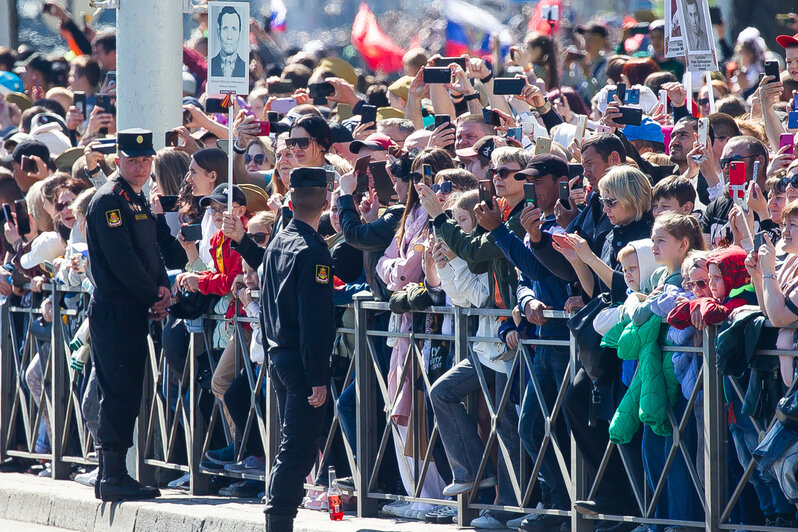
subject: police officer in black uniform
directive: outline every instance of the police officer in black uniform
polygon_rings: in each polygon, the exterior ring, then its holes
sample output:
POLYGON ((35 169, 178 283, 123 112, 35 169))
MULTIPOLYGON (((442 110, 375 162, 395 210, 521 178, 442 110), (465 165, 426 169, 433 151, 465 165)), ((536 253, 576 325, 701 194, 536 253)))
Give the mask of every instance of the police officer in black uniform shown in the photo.
POLYGON ((281 443, 271 468, 265 513, 267 532, 289 532, 293 530, 293 521, 304 494, 303 482, 313 465, 323 424, 330 373, 329 360, 335 336, 332 260, 325 241, 317 231, 320 217, 327 204, 327 176, 324 168, 296 168, 291 172, 290 181, 293 218, 274 238, 266 250, 263 262, 262 301, 261 322, 268 354, 270 377, 276 393, 281 424, 281 443))
POLYGON ((148 346, 148 319, 162 320, 170 301, 169 280, 156 244, 156 223, 141 189, 150 177, 153 158, 152 132, 141 129, 128 129, 117 133, 117 173, 96 192, 89 206, 87 216, 87 239, 90 262, 90 276, 95 287, 89 308, 89 321, 92 359, 97 373, 100 401, 97 443, 100 463, 95 489, 95 496, 104 501, 112 501, 154 498, 161 494, 156 488, 142 486, 128 475, 125 463, 126 450, 133 445, 133 428, 140 407, 148 346))

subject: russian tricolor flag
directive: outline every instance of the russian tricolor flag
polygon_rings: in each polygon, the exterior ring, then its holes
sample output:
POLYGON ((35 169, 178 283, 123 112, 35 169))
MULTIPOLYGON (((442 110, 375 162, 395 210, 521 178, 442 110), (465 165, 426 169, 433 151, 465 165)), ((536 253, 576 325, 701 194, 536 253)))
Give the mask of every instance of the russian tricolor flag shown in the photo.
POLYGON ((464 54, 471 54, 468 36, 462 26, 451 20, 447 20, 446 39, 446 55, 450 57, 458 57, 464 54))
POLYGON ((283 1, 284 0, 271 0, 270 26, 273 32, 284 32, 286 29, 286 25, 287 9, 283 1))

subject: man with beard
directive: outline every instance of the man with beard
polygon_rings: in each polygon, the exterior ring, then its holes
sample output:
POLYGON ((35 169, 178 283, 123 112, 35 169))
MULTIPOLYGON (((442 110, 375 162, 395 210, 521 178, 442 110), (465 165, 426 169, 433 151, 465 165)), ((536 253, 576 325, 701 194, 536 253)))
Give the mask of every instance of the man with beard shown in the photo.
POLYGON ((704 151, 704 160, 699 165, 689 159, 698 138, 698 118, 687 116, 678 120, 672 129, 669 146, 670 158, 673 163, 677 165, 679 174, 688 177, 692 182, 697 191, 698 198, 704 206, 720 194, 718 187, 720 182, 714 170, 714 157, 711 149, 712 135, 710 130, 707 137, 708 149, 704 151))

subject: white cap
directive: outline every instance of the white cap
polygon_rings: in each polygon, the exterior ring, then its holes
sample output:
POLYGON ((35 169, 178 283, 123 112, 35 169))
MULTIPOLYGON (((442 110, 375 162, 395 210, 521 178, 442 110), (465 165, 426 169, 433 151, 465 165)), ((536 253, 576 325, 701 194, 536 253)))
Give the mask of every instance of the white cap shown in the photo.
POLYGON ((192 96, 196 96, 197 84, 196 79, 190 72, 182 71, 182 89, 183 93, 188 94, 192 96))
POLYGON ((49 149, 51 158, 55 158, 68 149, 72 147, 70 140, 63 132, 58 123, 53 122, 34 126, 30 133, 30 138, 36 140, 40 141, 46 145, 49 149))
POLYGON ((60 235, 54 231, 50 231, 39 234, 31 243, 31 250, 20 258, 20 263, 23 268, 27 269, 31 269, 46 261, 52 262, 56 258, 60 257, 65 252, 65 245, 61 239, 60 235))

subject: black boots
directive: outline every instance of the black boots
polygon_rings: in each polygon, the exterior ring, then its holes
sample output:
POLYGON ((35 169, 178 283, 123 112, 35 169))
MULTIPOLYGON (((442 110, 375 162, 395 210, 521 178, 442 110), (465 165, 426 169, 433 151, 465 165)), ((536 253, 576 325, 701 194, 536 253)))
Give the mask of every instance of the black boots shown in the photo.
POLYGON ((293 532, 293 517, 269 514, 265 514, 266 522, 265 532, 293 532))
POLYGON ((98 465, 97 476, 95 480, 94 489, 95 499, 101 499, 100 492, 100 483, 103 478, 103 455, 101 447, 97 444, 95 446, 98 458, 98 465))
POLYGON ((100 463, 98 477, 95 486, 95 496, 105 502, 113 502, 125 500, 134 500, 151 499, 160 496, 159 490, 155 487, 143 486, 128 475, 125 464, 126 450, 104 448, 99 453, 100 463))

